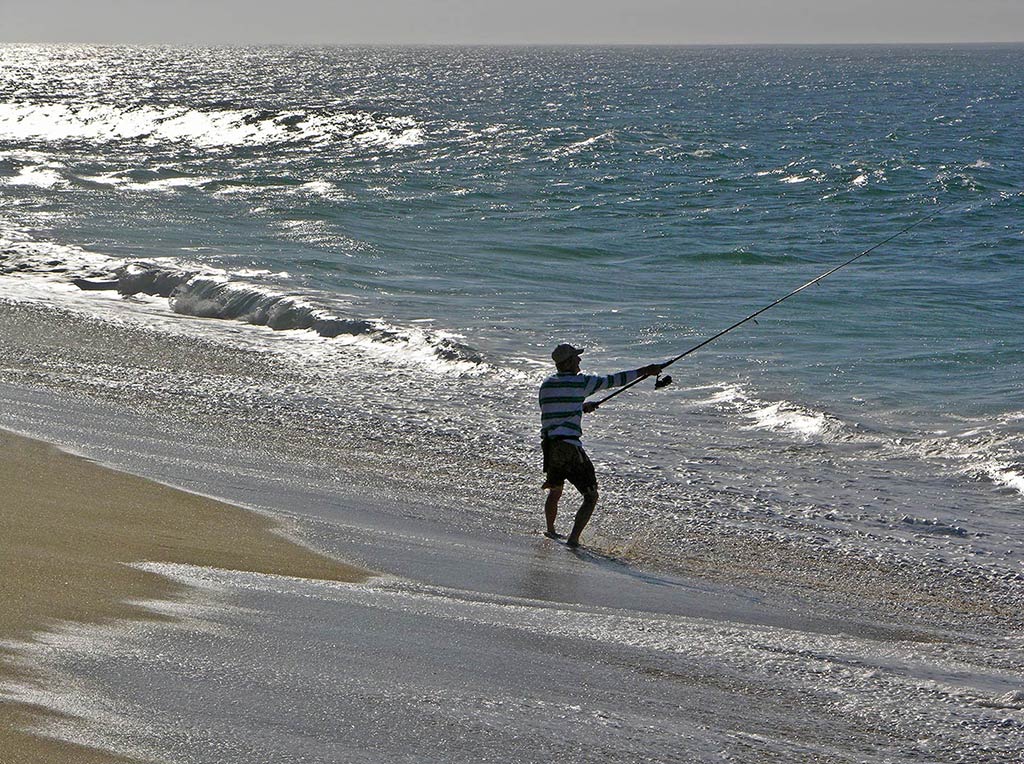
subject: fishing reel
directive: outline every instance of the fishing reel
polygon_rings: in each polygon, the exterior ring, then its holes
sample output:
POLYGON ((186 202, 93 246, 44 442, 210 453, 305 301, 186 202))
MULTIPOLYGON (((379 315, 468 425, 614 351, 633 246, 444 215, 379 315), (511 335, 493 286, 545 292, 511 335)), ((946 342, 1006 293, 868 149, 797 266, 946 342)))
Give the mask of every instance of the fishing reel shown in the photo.
POLYGON ((665 387, 671 384, 673 380, 670 375, 664 375, 658 374, 658 375, 655 381, 655 390, 660 389, 665 387))

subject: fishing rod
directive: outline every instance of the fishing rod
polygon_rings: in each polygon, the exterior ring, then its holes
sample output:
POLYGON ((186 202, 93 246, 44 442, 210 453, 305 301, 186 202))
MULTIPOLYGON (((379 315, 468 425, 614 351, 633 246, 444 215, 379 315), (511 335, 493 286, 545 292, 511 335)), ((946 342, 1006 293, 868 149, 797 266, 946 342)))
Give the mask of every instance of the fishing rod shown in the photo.
MULTIPOLYGON (((918 226, 935 218, 955 203, 951 202, 919 219, 887 238, 818 276, 782 297, 756 311, 659 366, 662 370, 711 343, 806 289, 820 282, 829 276, 853 263, 918 226)), ((643 375, 593 404, 596 408, 652 375, 643 375)), ((671 376, 662 377, 659 370, 655 384, 655 389, 659 389, 671 383, 671 376)))

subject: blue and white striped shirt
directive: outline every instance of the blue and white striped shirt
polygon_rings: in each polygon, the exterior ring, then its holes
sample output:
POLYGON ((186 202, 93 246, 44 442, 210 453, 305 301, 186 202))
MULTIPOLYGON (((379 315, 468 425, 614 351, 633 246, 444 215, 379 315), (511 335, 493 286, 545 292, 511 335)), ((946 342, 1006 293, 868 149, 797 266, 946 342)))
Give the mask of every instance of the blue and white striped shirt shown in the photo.
POLYGON ((541 411, 541 438, 558 438, 574 445, 581 446, 583 402, 587 397, 601 390, 622 386, 636 379, 639 375, 639 370, 630 370, 604 376, 564 373, 557 373, 547 378, 541 385, 539 393, 539 400, 541 411))

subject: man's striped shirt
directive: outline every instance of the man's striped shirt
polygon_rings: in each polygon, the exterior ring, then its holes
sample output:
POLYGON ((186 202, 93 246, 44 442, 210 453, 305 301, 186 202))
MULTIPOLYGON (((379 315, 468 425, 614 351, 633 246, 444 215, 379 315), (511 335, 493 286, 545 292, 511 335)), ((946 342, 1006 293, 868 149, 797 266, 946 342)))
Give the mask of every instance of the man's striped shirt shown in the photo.
POLYGON ((587 397, 601 390, 622 386, 636 379, 639 375, 637 369, 604 376, 564 373, 557 373, 546 379, 540 386, 539 399, 541 411, 541 438, 555 438, 562 439, 571 444, 581 446, 583 402, 587 397))

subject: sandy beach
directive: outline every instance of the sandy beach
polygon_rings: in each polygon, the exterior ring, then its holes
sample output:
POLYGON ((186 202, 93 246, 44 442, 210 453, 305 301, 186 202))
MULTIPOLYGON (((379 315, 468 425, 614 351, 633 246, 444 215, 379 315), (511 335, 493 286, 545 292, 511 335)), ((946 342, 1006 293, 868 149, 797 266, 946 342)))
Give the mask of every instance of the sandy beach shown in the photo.
MULTIPOLYGON (((153 613, 128 602, 173 596, 180 587, 160 576, 128 566, 143 561, 171 562, 333 581, 358 581, 367 577, 363 571, 315 553, 276 534, 272 520, 252 512, 99 466, 81 457, 69 455, 45 443, 0 431, 0 530, 0 640, 24 640, 61 622, 99 623, 125 619, 154 618, 153 613)), ((0 760, 5 764, 25 762, 114 762, 126 759, 21 732, 43 718, 48 711, 0 701, 0 760)), ((32 677, 17 676, 0 649, 0 681, 32 677)))

